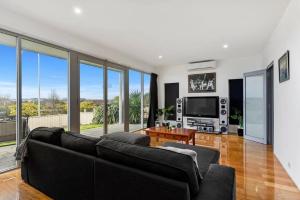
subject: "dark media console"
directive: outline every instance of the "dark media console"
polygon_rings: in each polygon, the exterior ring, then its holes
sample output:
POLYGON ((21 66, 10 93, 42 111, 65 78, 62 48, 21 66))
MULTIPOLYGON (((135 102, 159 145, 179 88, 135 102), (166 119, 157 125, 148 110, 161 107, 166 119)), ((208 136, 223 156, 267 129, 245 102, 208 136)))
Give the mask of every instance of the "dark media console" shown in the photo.
POLYGON ((187 125, 191 126, 192 127, 196 127, 197 129, 197 131, 202 132, 214 132, 215 128, 214 124, 211 120, 211 122, 204 121, 200 119, 191 118, 187 118, 187 125))

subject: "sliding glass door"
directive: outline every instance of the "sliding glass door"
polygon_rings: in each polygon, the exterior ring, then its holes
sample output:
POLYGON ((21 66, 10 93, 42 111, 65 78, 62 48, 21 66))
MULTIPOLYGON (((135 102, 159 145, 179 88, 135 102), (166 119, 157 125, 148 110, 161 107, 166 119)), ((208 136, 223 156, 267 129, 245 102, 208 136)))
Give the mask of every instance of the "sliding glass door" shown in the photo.
POLYGON ((102 136, 104 133, 104 128, 105 116, 104 110, 105 106, 104 99, 104 66, 82 60, 80 62, 80 131, 81 133, 89 136, 98 137, 102 136))
POLYGON ((245 131, 244 138, 265 144, 266 144, 267 140, 266 111, 267 110, 266 103, 266 70, 259 70, 261 71, 250 72, 244 74, 244 119, 245 123, 244 124, 245 131))
POLYGON ((107 72, 107 132, 109 133, 120 132, 124 131, 124 77, 124 71, 121 69, 108 67, 107 72))
POLYGON ((0 90, 0 172, 6 170, 16 167, 16 163, 13 155, 15 150, 16 140, 16 85, 17 87, 16 80, 16 37, 0 33, 0 90))
POLYGON ((30 130, 39 127, 61 127, 87 135, 95 137, 99 137, 108 133, 130 131, 135 131, 145 127, 148 118, 150 75, 137 70, 132 70, 126 67, 66 49, 11 32, 0 30, 0 147, 0 172, 17 166, 13 156, 17 145, 26 137, 30 130))
POLYGON ((62 127, 68 130, 68 60, 68 52, 57 49, 44 45, 23 39, 21 40, 22 56, 22 100, 22 129, 20 137, 21 139, 25 137, 28 131, 40 126, 49 127, 62 127))

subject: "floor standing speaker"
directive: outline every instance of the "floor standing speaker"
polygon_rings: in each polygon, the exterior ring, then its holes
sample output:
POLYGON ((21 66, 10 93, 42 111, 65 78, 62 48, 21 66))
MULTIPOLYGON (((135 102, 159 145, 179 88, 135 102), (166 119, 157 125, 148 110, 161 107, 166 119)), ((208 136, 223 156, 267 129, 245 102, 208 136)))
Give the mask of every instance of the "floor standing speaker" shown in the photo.
POLYGON ((219 120, 220 128, 220 132, 225 133, 229 132, 228 131, 228 98, 224 97, 220 97, 219 100, 219 120))
POLYGON ((183 120, 183 99, 181 98, 177 98, 176 101, 176 122, 177 128, 182 128, 183 124, 182 122, 183 120))

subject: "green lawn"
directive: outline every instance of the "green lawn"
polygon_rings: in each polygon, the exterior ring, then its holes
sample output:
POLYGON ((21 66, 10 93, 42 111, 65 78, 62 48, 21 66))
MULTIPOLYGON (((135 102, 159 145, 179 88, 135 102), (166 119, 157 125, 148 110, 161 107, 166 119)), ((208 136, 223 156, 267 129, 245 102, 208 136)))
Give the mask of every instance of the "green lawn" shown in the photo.
POLYGON ((103 126, 102 124, 82 124, 84 125, 80 125, 80 130, 83 131, 81 130, 86 130, 95 128, 99 128, 103 126))
POLYGON ((7 141, 3 142, 0 142, 0 147, 8 146, 11 145, 15 145, 16 143, 16 141, 7 141))

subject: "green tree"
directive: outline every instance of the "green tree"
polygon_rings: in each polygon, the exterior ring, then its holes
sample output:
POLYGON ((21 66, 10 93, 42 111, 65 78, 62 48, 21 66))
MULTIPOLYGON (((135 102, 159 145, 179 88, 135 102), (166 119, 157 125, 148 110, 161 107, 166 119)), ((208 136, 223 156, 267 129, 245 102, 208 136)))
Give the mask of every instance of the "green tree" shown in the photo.
MULTIPOLYGON (((22 116, 28 116, 26 117, 37 116, 38 114, 38 107, 36 103, 32 102, 26 102, 22 103, 22 116)), ((12 116, 16 116, 16 105, 14 104, 15 105, 10 105, 9 108, 9 115, 12 116)))
MULTIPOLYGON (((113 100, 108 103, 107 108, 107 123, 109 124, 113 124, 118 122, 119 120, 119 97, 115 97, 113 100)), ((95 112, 93 118, 93 123, 98 124, 103 124, 104 122, 104 105, 100 105, 96 107, 95 112)))
POLYGON ((145 93, 144 96, 144 106, 149 106, 150 104, 150 94, 149 93, 145 93))
POLYGON ((95 110, 92 122, 95 124, 103 124, 104 122, 104 105, 100 105, 96 107, 95 110))
POLYGON ((94 102, 90 101, 84 101, 80 102, 80 110, 81 112, 86 111, 90 112, 93 111, 94 107, 95 109, 96 104, 94 102))
POLYGON ((141 121, 141 92, 137 91, 132 91, 129 96, 129 123, 132 124, 139 124, 141 121))
MULTIPOLYGON (((137 91, 132 91, 129 95, 129 123, 132 124, 137 124, 141 123, 141 92, 137 91)), ((110 124, 118 123, 119 119, 119 97, 117 96, 112 100, 108 102, 107 111, 107 123, 110 124)), ((96 107, 93 119, 93 123, 100 124, 104 123, 104 106, 102 105, 96 107)))

